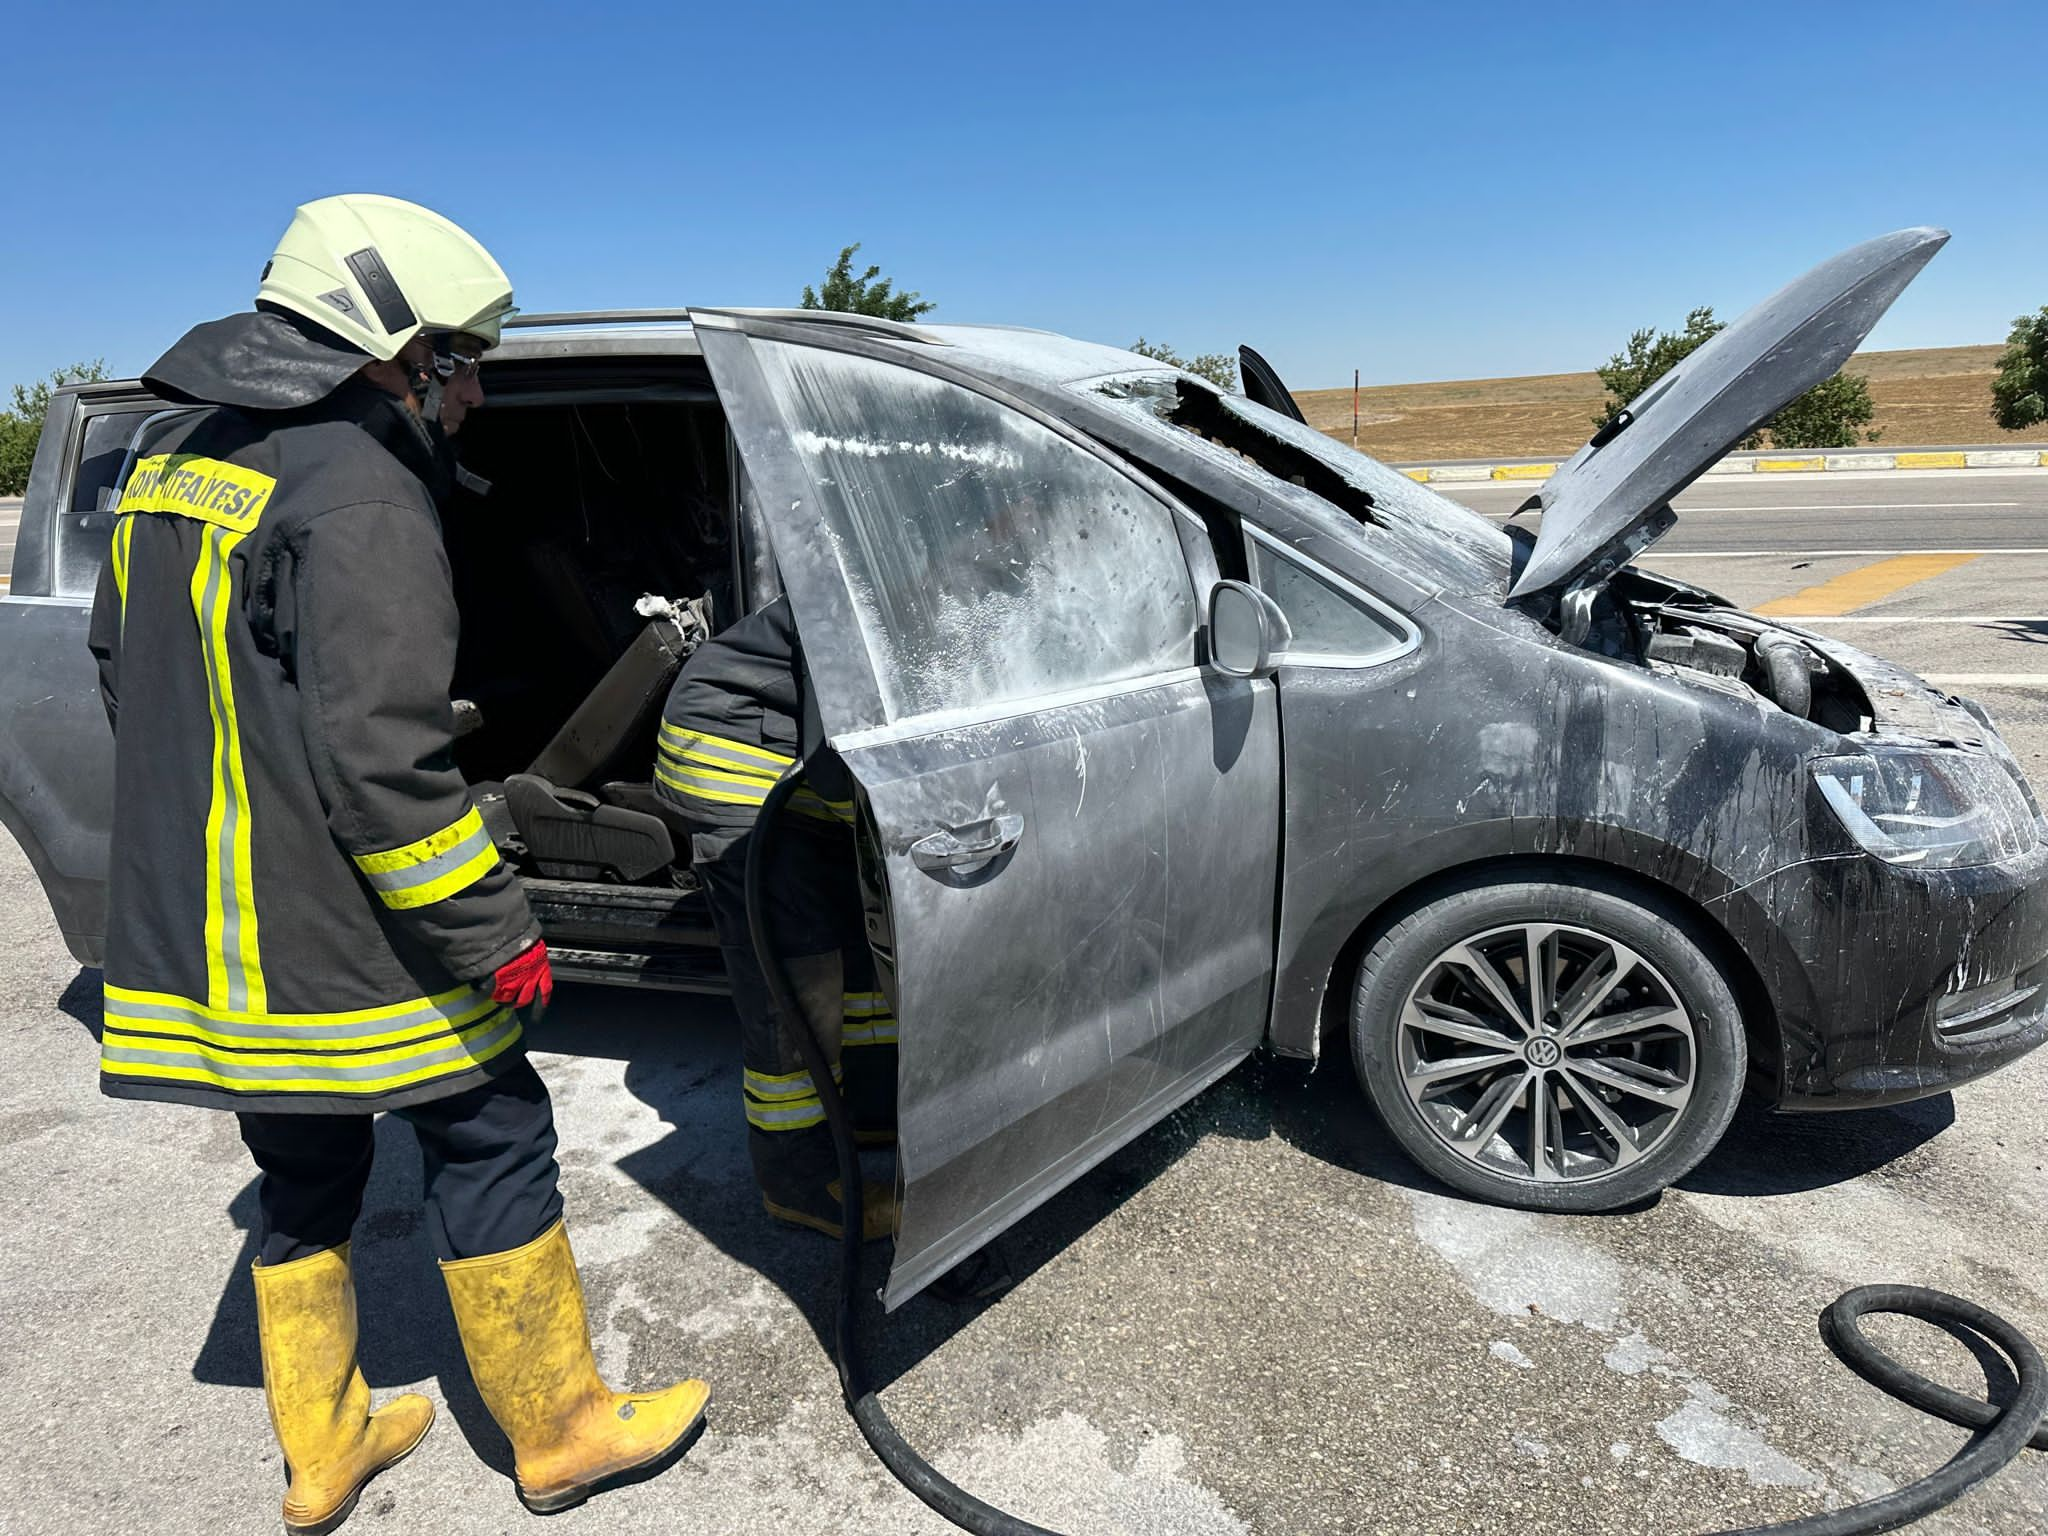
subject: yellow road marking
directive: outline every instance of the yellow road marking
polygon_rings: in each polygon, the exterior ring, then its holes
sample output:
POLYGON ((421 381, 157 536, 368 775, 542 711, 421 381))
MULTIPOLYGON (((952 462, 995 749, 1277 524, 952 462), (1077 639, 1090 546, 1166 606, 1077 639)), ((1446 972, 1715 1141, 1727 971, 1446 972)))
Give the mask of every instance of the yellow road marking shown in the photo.
POLYGON ((1806 472, 1816 472, 1825 470, 1825 458, 1821 456, 1808 457, 1763 459, 1755 460, 1755 473, 1806 472))
POLYGON ((1876 602, 1915 583, 1934 577, 1978 558, 1975 554, 1939 552, 1899 556, 1865 565, 1808 588, 1758 606, 1753 611, 1760 615, 1821 617, 1846 614, 1876 602))
POLYGON ((1495 466, 1491 471, 1491 478, 1498 481, 1532 479, 1547 479, 1556 472, 1558 464, 1550 463, 1495 466))
POLYGON ((1916 469, 1958 469, 1967 467, 1966 453, 1958 452, 1902 452, 1895 455, 1896 467, 1901 470, 1916 469))
MULTIPOLYGON (((1426 483, 1431 479, 1432 471, 1428 468, 1416 468, 1402 471, 1405 475, 1418 482, 1426 483)), ((2048 461, 2048 455, 2044 455, 2044 461, 2048 461)))

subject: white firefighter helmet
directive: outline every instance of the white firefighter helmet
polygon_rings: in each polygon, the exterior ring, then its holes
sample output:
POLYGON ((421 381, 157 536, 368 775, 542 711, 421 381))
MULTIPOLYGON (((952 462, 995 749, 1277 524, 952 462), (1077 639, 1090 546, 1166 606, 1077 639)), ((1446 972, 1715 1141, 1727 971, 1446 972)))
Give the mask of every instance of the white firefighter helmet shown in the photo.
POLYGON ((464 334, 491 348, 499 342, 502 323, 514 310, 511 280, 483 246, 451 220, 411 202, 374 194, 348 194, 319 199, 299 207, 263 272, 256 302, 289 310, 338 335, 378 360, 394 359, 409 340, 420 332, 464 334))

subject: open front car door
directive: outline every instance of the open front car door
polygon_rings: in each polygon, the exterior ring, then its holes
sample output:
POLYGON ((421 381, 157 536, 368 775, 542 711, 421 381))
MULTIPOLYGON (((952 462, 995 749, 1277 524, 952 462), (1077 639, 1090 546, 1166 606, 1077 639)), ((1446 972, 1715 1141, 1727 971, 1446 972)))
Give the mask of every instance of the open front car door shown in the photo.
POLYGON ((1231 678, 1201 664, 1203 606, 1218 571, 1201 523, 1100 446, 945 360, 944 345, 834 327, 705 312, 694 317, 801 633, 826 737, 860 786, 869 882, 882 893, 869 928, 899 1022, 899 1231, 885 1302, 894 1307, 1228 1070, 1261 1038, 1270 989, 1279 816, 1277 705, 1271 680, 1231 678))

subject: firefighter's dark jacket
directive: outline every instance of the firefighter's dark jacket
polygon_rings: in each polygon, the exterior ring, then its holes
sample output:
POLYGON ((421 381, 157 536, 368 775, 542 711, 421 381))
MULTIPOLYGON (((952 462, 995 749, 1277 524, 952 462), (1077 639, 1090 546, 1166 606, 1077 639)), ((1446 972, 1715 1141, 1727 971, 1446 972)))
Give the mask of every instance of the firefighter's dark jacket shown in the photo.
POLYGON ((490 999, 491 973, 539 936, 520 886, 499 857, 453 762, 450 690, 459 626, 431 483, 444 462, 401 402, 349 375, 362 361, 270 316, 252 315, 193 331, 148 376, 164 396, 215 404, 172 423, 165 438, 145 444, 125 486, 89 632, 116 745, 101 1085, 111 1094, 244 1109, 370 1112, 456 1093, 519 1059, 519 1018, 490 999))
MULTIPOLYGON (((808 684, 799 637, 787 597, 780 597, 706 641, 689 658, 666 703, 655 770, 655 791, 693 820, 715 828, 744 829, 751 826, 772 784, 803 754, 802 729, 808 684)), ((807 784, 791 798, 791 811, 820 820, 851 821, 851 789, 843 764, 830 751, 813 751, 807 764, 807 784)))

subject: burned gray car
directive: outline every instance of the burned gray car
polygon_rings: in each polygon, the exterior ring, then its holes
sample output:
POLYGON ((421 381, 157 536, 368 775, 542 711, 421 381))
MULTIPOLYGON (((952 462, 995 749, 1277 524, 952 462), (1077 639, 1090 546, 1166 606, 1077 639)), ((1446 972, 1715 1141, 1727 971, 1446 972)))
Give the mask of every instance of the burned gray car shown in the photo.
MULTIPOLYGON (((1132 354, 1039 332, 760 310, 537 318, 492 356, 491 401, 462 438, 473 480, 444 519, 464 626, 457 752, 502 851, 521 870, 564 977, 694 991, 722 985, 702 897, 649 789, 658 709, 704 607, 717 625, 787 592, 817 684, 819 730, 856 778, 870 940, 900 1023, 900 1227, 887 1295, 893 1306, 1261 1047, 1295 1059, 1345 1053, 1385 1126, 1424 1167, 1463 1191, 1532 1208, 1599 1211, 1643 1198, 1689 1170, 1721 1137, 1744 1086, 1784 1109, 1847 1108, 1933 1094, 2018 1057, 2048 1033, 2048 849, 2030 789, 1982 710, 1826 638, 1775 625, 1629 562, 1671 523, 1670 499, 1780 404, 1835 370, 1946 236, 1919 229, 1871 241, 1809 273, 1702 348, 1578 454, 1540 493, 1541 532, 1503 529, 1303 425, 1271 372, 1250 359, 1247 399, 1132 354)), ((94 964, 101 944, 110 755, 83 632, 115 487, 163 408, 133 384, 60 391, 38 459, 0 629, 0 813, 32 858, 75 955, 94 964)))

